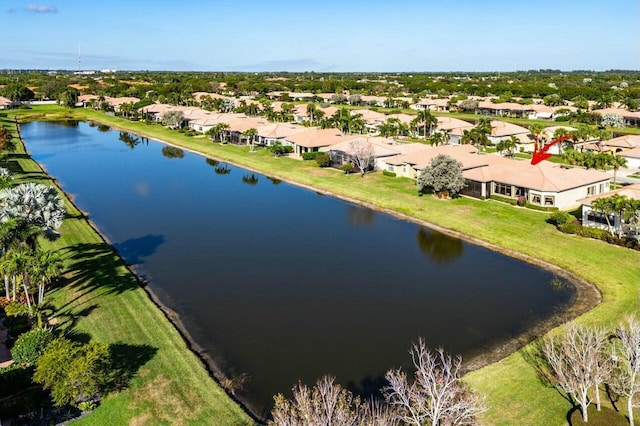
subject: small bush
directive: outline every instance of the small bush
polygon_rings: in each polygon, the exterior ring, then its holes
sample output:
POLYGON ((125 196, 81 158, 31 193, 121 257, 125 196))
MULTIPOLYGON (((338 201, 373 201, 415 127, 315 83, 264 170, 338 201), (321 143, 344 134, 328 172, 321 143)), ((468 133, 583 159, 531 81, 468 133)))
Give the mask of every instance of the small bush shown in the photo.
POLYGON ((527 201, 525 197, 523 196, 519 196, 516 201, 516 204, 521 207, 524 207, 527 203, 527 201))
POLYGON ((27 304, 17 301, 12 301, 4 307, 6 315, 12 317, 27 315, 29 311, 27 304))
POLYGON ((561 232, 569 234, 579 234, 581 230, 582 227, 578 224, 574 222, 568 222, 559 226, 558 228, 561 232))
POLYGON ((398 175, 394 172, 389 171, 387 170, 383 170, 382 173, 384 176, 395 177, 398 175))
POLYGON ((29 366, 34 364, 37 358, 44 353, 46 346, 54 339, 50 331, 42 329, 35 329, 22 334, 15 342, 11 350, 12 357, 16 363, 29 366))
POLYGON ((320 167, 329 167, 331 163, 331 159, 329 155, 327 154, 322 153, 321 155, 316 155, 315 159, 317 163, 320 167))
POLYGON ((559 211, 559 212, 552 213, 546 221, 550 224, 557 226, 559 226, 568 222, 572 220, 573 218, 572 216, 565 212, 563 212, 559 211))
POLYGON ((345 172, 345 174, 348 174, 352 172, 354 167, 352 163, 346 163, 341 166, 341 170, 345 172))
POLYGON ((308 152, 302 153, 302 156, 303 160, 315 160, 317 156, 323 154, 323 153, 318 151, 316 152, 308 152))

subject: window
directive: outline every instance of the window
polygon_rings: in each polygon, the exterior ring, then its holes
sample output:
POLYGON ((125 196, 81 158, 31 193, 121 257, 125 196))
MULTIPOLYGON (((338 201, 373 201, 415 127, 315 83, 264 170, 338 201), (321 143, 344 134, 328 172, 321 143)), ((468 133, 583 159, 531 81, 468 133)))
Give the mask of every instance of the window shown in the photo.
POLYGON ((405 163, 403 166, 402 172, 403 170, 403 173, 406 173, 407 170, 406 169, 407 167, 405 163))
MULTIPOLYGON (((607 220, 604 214, 600 212, 597 212, 592 210, 587 213, 587 221, 602 224, 607 224, 607 220)), ((614 224, 615 222, 615 218, 612 214, 609 217, 609 223, 614 224)))
POLYGON ((544 199, 544 205, 547 206, 554 206, 555 202, 554 201, 554 197, 552 196, 545 196, 544 199))
POLYGON ((532 204, 536 204, 540 205, 541 203, 541 195, 537 194, 532 194, 531 197, 531 202, 532 204))
POLYGON ((511 185, 507 185, 499 183, 495 183, 494 193, 505 196, 510 197, 511 197, 512 193, 512 189, 511 185))
POLYGON ((587 196, 592 196, 596 194, 596 186, 594 185, 587 188, 587 196))
POLYGON ((599 193, 601 193, 605 192, 605 186, 604 184, 600 184, 599 191, 599 193))
POLYGON ((388 169, 390 172, 394 172, 394 165, 390 164, 388 165, 388 169))
POLYGON ((525 188, 521 187, 516 187, 516 189, 515 196, 517 197, 521 196, 526 197, 526 192, 525 188))

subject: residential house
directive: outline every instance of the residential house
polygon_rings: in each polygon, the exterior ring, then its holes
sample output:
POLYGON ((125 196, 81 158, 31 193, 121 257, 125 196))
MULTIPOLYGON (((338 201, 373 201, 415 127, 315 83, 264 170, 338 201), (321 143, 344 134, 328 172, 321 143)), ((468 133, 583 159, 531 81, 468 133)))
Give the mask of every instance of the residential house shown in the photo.
POLYGON ((345 136, 340 130, 333 128, 324 129, 316 128, 309 128, 304 131, 292 134, 284 138, 283 144, 285 144, 293 146, 294 154, 301 155, 306 152, 316 152, 322 149, 338 143, 345 140, 345 136))
POLYGON ((94 102, 95 101, 99 99, 99 97, 95 95, 88 94, 86 95, 82 95, 78 96, 78 100, 75 105, 77 107, 87 108, 88 106, 92 106, 94 102))
POLYGON ((291 145, 285 140, 288 136, 308 130, 308 128, 296 124, 284 123, 272 123, 257 128, 258 132, 258 136, 257 143, 261 145, 271 146, 277 143, 280 143, 284 145, 291 145))
POLYGON ((105 100, 108 104, 113 110, 115 112, 119 112, 122 104, 129 103, 134 104, 140 101, 140 99, 136 97, 118 97, 114 98, 110 97, 105 97, 105 100))
POLYGON ((493 120, 491 123, 491 132, 488 136, 489 141, 496 146, 500 141, 511 138, 511 136, 515 136, 518 141, 516 145, 518 150, 526 152, 533 152, 535 147, 535 139, 530 134, 528 129, 518 125, 498 120, 493 120))
POLYGON ((602 116, 609 113, 614 114, 620 115, 623 119, 626 126, 640 126, 640 111, 634 112, 619 108, 607 108, 603 109, 592 110, 593 112, 602 116))
POLYGON ((239 117, 231 118, 224 122, 229 125, 229 129, 222 132, 224 139, 234 144, 249 144, 250 142, 243 135, 244 132, 254 127, 257 131, 260 127, 271 124, 264 118, 262 117, 239 117))
POLYGON ((570 168, 546 161, 533 165, 527 160, 510 159, 495 155, 480 155, 474 147, 467 145, 444 145, 427 150, 385 159, 386 169, 404 177, 417 178, 420 172, 439 154, 449 155, 461 163, 466 186, 462 194, 478 198, 488 198, 493 194, 506 198, 517 199, 522 196, 531 204, 562 209, 567 209, 578 205, 579 199, 606 191, 609 187, 609 175, 603 172, 578 168, 570 168))
POLYGON ((384 169, 386 165, 385 160, 390 157, 407 154, 429 149, 425 144, 417 143, 398 143, 392 139, 381 137, 362 135, 357 136, 348 137, 343 141, 324 149, 328 152, 331 157, 332 166, 338 167, 343 164, 352 162, 354 154, 354 148, 357 149, 363 145, 370 145, 373 159, 372 169, 377 170, 384 169))
POLYGON ((612 152, 619 153, 619 152, 628 151, 633 149, 640 148, 640 135, 625 135, 607 140, 602 141, 602 144, 610 148, 612 152))
POLYGON ((244 114, 240 113, 212 113, 196 118, 194 118, 188 122, 188 126, 194 130, 202 133, 206 133, 208 131, 212 128, 221 123, 225 123, 232 119, 248 117, 244 114))
POLYGON ((20 102, 18 101, 13 101, 5 97, 0 96, 0 109, 9 109, 16 108, 20 106, 20 102))
POLYGON ((622 151, 617 154, 618 155, 625 158, 627 161, 627 167, 633 169, 640 169, 640 148, 636 148, 628 150, 622 151))
POLYGON ((438 112, 446 112, 450 110, 449 99, 421 99, 420 101, 412 105, 411 104, 411 108, 417 110, 426 110, 438 112))
POLYGON ((472 123, 452 117, 446 116, 437 116, 437 123, 435 127, 435 132, 442 132, 449 135, 449 144, 458 144, 465 130, 469 130, 475 127, 472 123))
MULTIPOLYGON (((623 222, 621 224, 620 218, 615 215, 610 215, 607 218, 604 213, 593 209, 593 205, 594 201, 600 198, 613 196, 614 195, 624 196, 630 199, 640 200, 640 183, 637 183, 587 197, 580 200, 582 207, 582 225, 584 226, 607 230, 611 227, 617 232, 622 231, 623 234, 631 234, 638 238, 638 233, 631 230, 627 224, 623 222)), ((635 213, 640 215, 640 211, 635 213)))

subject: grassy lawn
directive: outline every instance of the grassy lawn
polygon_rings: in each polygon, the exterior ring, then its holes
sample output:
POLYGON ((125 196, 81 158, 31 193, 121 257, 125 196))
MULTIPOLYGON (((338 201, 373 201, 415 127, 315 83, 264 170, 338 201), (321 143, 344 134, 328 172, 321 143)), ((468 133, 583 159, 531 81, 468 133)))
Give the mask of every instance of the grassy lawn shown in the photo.
MULTIPOLYGON (((61 237, 50 246, 63 252, 66 267, 65 284, 48 295, 57 323, 56 328, 80 340, 90 338, 104 343, 116 345, 118 358, 132 378, 128 389, 106 397, 96 412, 76 423, 90 425, 216 424, 244 425, 253 423, 235 402, 211 379, 203 364, 188 347, 180 335, 150 298, 111 247, 103 241, 75 207, 65 198, 68 217, 60 230, 61 237)), ((38 164, 24 155, 24 150, 21 145, 15 153, 8 156, 7 161, 18 181, 34 181, 53 184, 51 180, 40 168, 38 164)), ((15 131, 15 126, 0 112, 0 123, 15 131)))
MULTIPOLYGON (((429 196, 417 197, 414 182, 408 179, 387 177, 377 172, 361 178, 356 174, 348 175, 332 170, 321 169, 311 163, 283 157, 274 159, 265 149, 250 154, 247 147, 214 144, 204 138, 189 137, 161 126, 128 121, 88 109, 67 112, 59 107, 48 106, 25 112, 35 119, 53 119, 62 115, 94 120, 150 137, 160 139, 221 160, 235 163, 275 177, 308 186, 432 223, 497 246, 555 264, 596 285, 602 293, 603 301, 599 306, 577 319, 580 323, 613 326, 627 313, 637 311, 640 279, 640 253, 601 242, 563 234, 544 221, 548 214, 515 207, 498 202, 461 198, 454 200, 439 200, 429 196)), ((482 421, 487 424, 518 424, 545 425, 564 424, 571 405, 553 389, 543 385, 521 350, 498 362, 468 374, 465 379, 474 388, 486 395, 490 409, 482 421)), ((92 284, 72 284, 60 292, 59 300, 72 300, 71 305, 78 306, 75 297, 82 297, 90 289, 95 292, 90 298, 102 293, 106 299, 92 299, 87 305, 100 304, 85 316, 80 317, 75 327, 99 339, 119 339, 137 343, 143 328, 135 308, 129 317, 114 308, 107 310, 102 305, 119 304, 115 297, 131 297, 137 293, 143 300, 147 296, 138 290, 117 291, 112 284, 97 284, 107 276, 102 268, 94 268, 82 279, 92 284), (113 330, 107 331, 103 321, 113 320, 113 330), (105 313, 114 311, 114 317, 105 313)), ((154 370, 149 375, 135 379, 131 390, 108 401, 94 416, 107 415, 109 410, 127 406, 132 416, 136 414, 136 391, 159 375, 177 388, 185 380, 172 381, 182 374, 169 376, 170 371, 154 370)), ((76 222, 68 221, 62 235, 79 240, 67 242, 70 248, 79 243, 82 231, 69 228, 76 222)), ((180 360, 196 369, 199 364, 192 356, 182 352, 173 359, 174 364, 180 360)), ((204 397, 214 399, 214 386, 202 383, 204 397)), ((191 401, 189 394, 196 386, 189 386, 176 394, 185 395, 185 404, 191 401)), ((159 356, 160 350, 142 370, 147 371, 159 356)), ((88 306, 83 305, 74 309, 82 313, 88 306)), ((119 269, 124 277, 131 279, 124 269, 119 269)), ((246 420, 238 414, 234 419, 240 422, 246 420)), ((175 345, 183 348, 177 335, 175 345)), ((513 277, 513 285, 518 286, 518 277, 513 277)), ((210 410, 212 405, 197 404, 210 410)), ((151 346, 158 347, 158 343, 152 340, 151 346)), ((114 265, 120 265, 114 257, 114 265)))

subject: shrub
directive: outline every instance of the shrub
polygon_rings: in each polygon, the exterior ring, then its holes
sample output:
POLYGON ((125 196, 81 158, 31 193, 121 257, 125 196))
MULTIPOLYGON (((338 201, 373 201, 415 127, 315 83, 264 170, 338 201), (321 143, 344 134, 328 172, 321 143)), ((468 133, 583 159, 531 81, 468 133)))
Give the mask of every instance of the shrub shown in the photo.
POLYGON ((304 160, 315 160, 317 156, 323 154, 323 153, 318 151, 316 152, 306 152, 302 154, 303 161, 304 160))
POLYGON ((521 207, 524 207, 527 203, 527 201, 525 197, 523 196, 519 196, 517 199, 516 204, 521 207))
POLYGON ((352 163, 345 163, 341 166, 341 170, 345 172, 345 174, 347 174, 351 173, 354 167, 352 163))
POLYGON ((331 159, 329 155, 327 154, 322 153, 321 155, 316 155, 315 159, 317 163, 320 167, 329 167, 331 163, 331 159))
POLYGON ((612 236, 606 231, 601 229, 589 227, 582 227, 579 232, 579 236, 580 235, 587 238, 592 238, 607 241, 612 236))
POLYGON ((4 325, 5 327, 9 328, 11 334, 14 338, 27 331, 30 329, 30 322, 28 317, 24 316, 10 316, 4 319, 4 325))
POLYGON ((278 142, 273 145, 269 148, 273 155, 277 157, 283 155, 294 152, 293 151, 293 147, 288 145, 286 146, 278 142))
POLYGON ((102 343, 92 342, 82 345, 75 343, 63 338, 59 338, 52 341, 48 346, 44 354, 37 359, 34 377, 34 382, 42 384, 45 389, 50 389, 52 398, 56 406, 70 404, 75 405, 79 403, 96 397, 104 390, 107 383, 110 369, 110 356, 108 346, 102 343))
POLYGON ((28 314, 28 308, 27 304, 19 301, 11 301, 4 307, 6 315, 12 317, 22 316, 28 314))
POLYGON ((578 224, 574 222, 566 222, 558 227, 559 230, 564 233, 571 234, 579 234, 581 230, 581 226, 578 224))
POLYGON ((15 342, 11 350, 12 357, 16 363, 29 366, 34 364, 37 358, 44 353, 46 347, 53 339, 51 332, 43 329, 35 329, 22 334, 15 342))
POLYGON ((395 177, 398 175, 394 172, 389 171, 387 170, 383 170, 382 173, 384 176, 395 177))
POLYGON ((572 220, 573 218, 572 216, 565 212, 563 212, 559 211, 559 212, 552 213, 546 221, 550 224, 557 226, 559 226, 568 222, 572 220))

